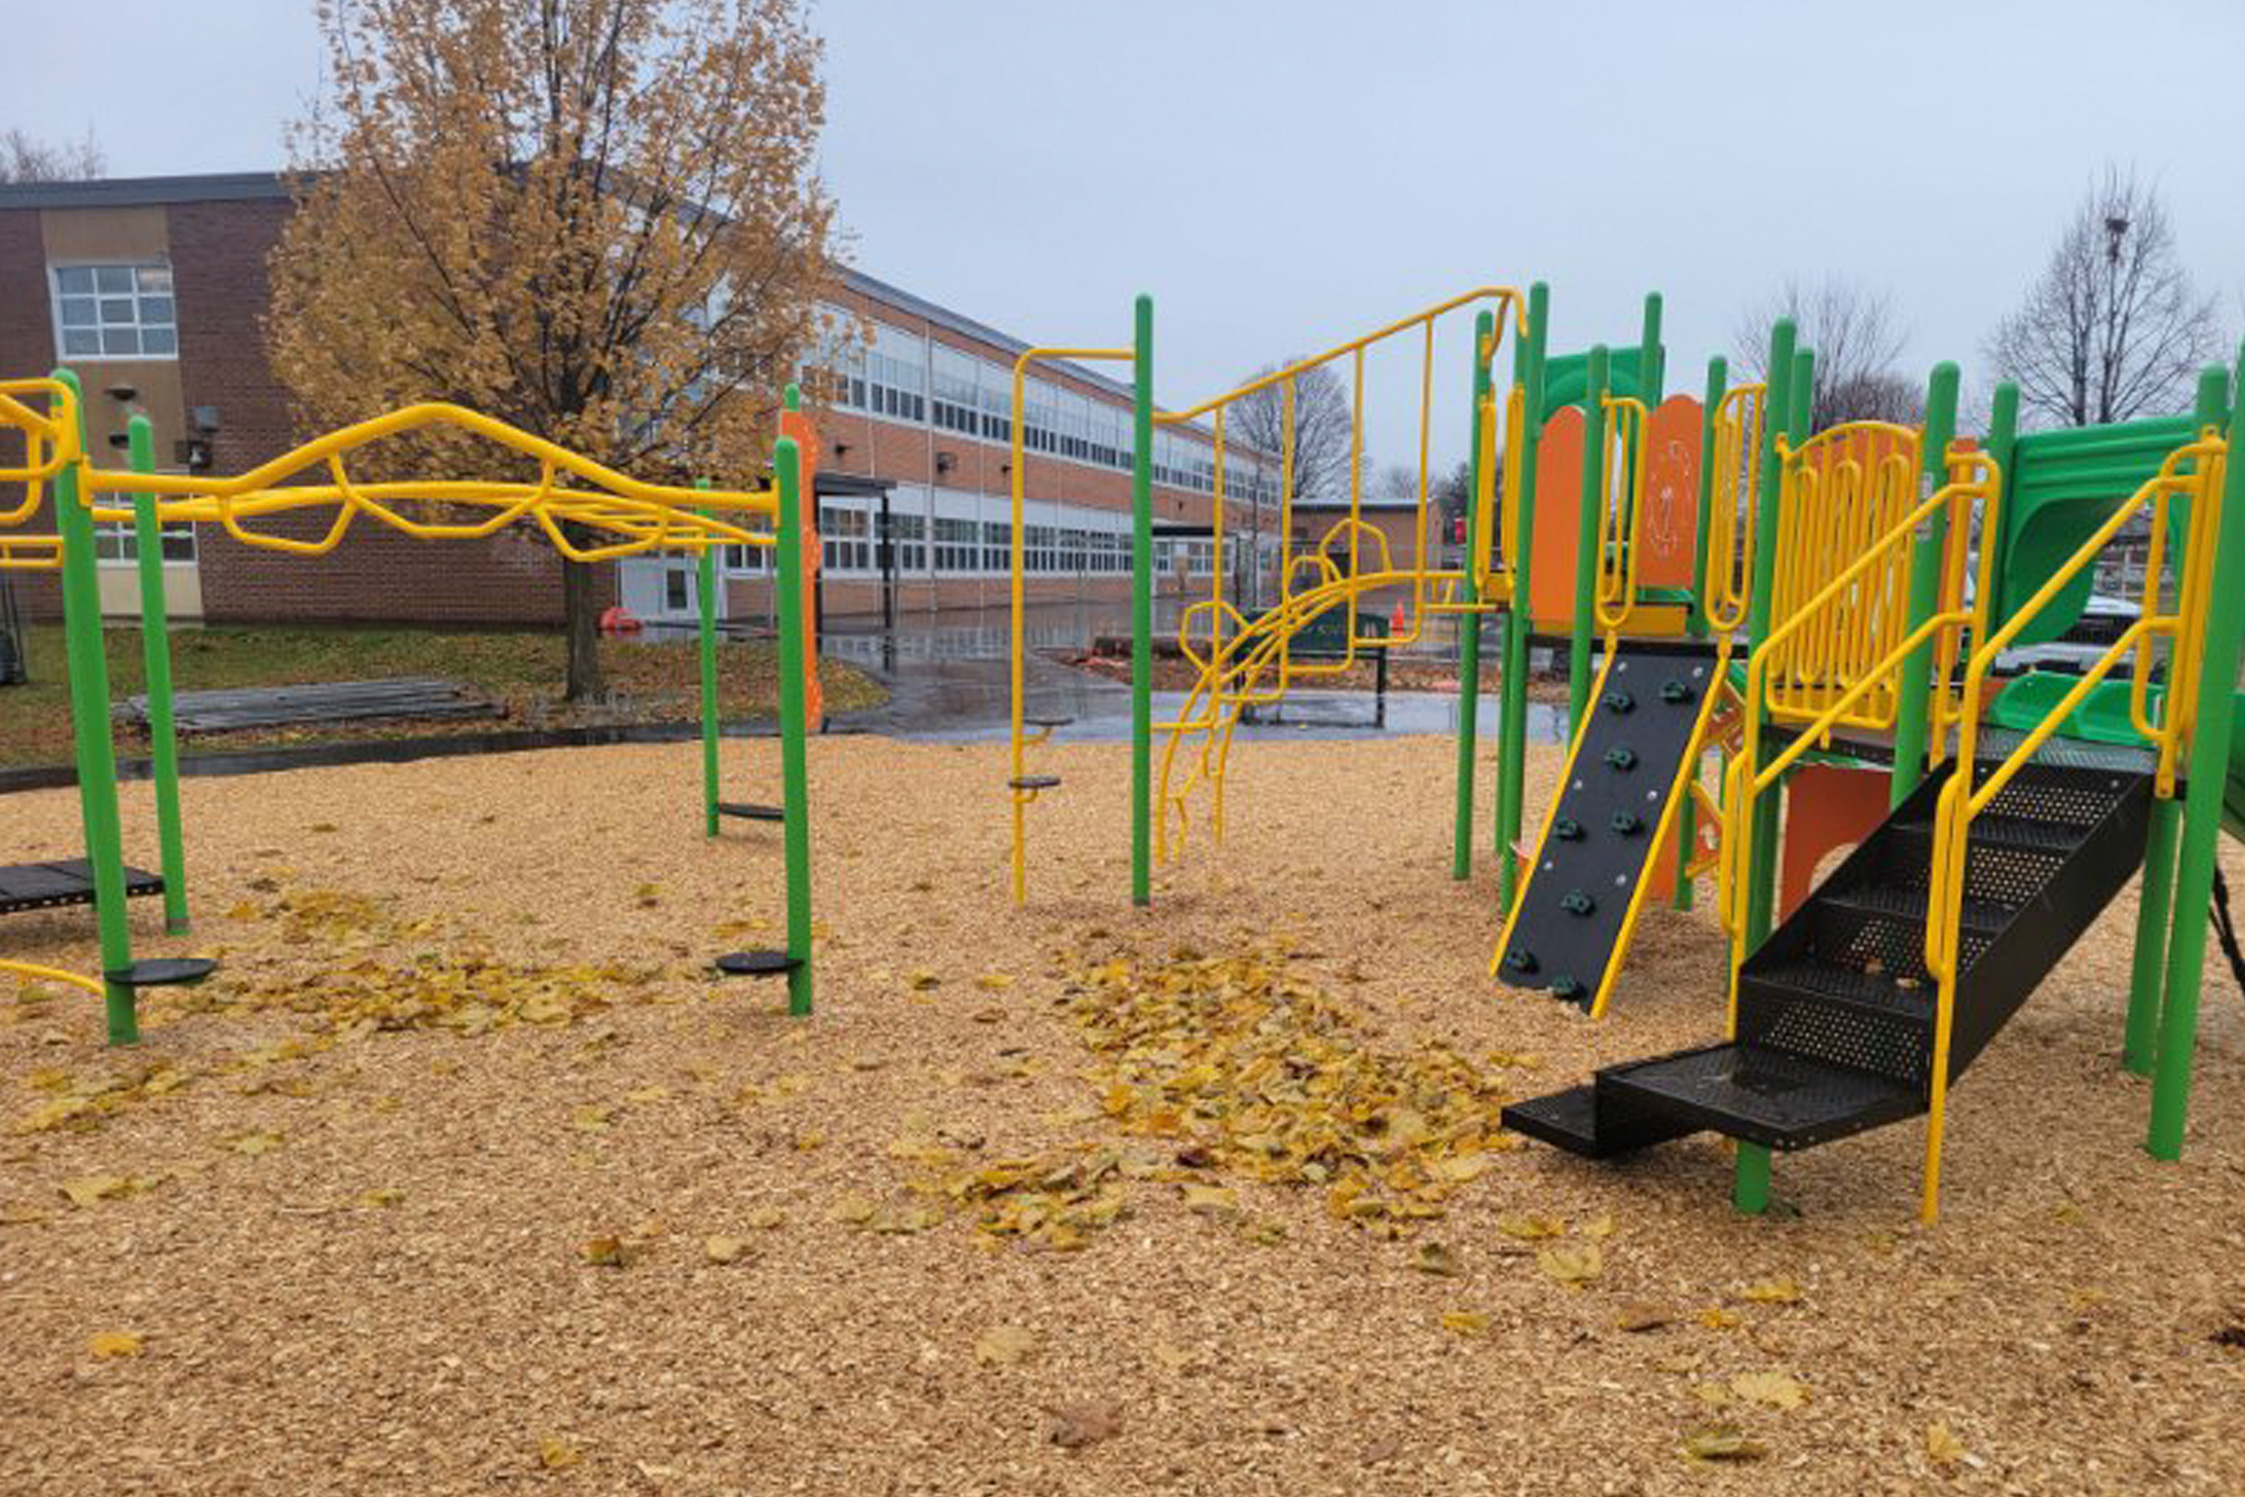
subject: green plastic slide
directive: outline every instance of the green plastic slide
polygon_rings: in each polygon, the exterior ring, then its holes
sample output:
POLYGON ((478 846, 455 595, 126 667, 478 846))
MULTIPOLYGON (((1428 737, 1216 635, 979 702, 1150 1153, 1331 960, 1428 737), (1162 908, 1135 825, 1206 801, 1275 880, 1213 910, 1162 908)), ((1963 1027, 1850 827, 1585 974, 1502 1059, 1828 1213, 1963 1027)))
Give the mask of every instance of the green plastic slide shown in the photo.
MULTIPOLYGON (((2108 680, 2095 685, 2059 730, 2063 736, 2089 742, 2141 746, 2145 741, 2134 729, 2130 711, 2130 682, 2108 680)), ((2078 677, 2059 672, 2032 671, 2011 680, 1990 706, 1986 720, 2002 727, 2025 733, 2040 724, 2078 682, 2078 677)), ((2245 692, 2233 696, 2233 725, 2231 759, 2225 784, 2224 829, 2231 835, 2245 841, 2245 692)), ((2147 690, 2147 711, 2156 718, 2164 688, 2154 685, 2147 690)))

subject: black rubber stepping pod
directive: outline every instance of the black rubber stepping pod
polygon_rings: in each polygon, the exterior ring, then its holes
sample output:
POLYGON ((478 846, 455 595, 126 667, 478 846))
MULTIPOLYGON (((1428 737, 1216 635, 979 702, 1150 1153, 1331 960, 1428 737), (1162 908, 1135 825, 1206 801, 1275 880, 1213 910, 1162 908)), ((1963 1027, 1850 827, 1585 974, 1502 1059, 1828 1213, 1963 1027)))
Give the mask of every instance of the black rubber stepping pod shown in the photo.
POLYGON ((1694 688, 1686 681, 1674 677, 1662 683, 1661 696, 1664 703, 1672 705, 1685 705, 1693 701, 1695 696, 1694 688))
POLYGON ((104 973, 105 981, 124 987, 135 989, 196 986, 217 972, 218 964, 215 960, 202 958, 159 958, 137 961, 129 968, 104 973))
POLYGON ((1060 777, 1053 775, 1031 775, 1008 780, 1009 788, 1017 791, 1050 789, 1059 786, 1061 782, 1060 777))
POLYGON ((773 950, 757 950, 724 954, 716 958, 714 965, 719 974, 728 976, 765 977, 783 974, 794 970, 801 963, 784 952, 773 950))
POLYGON ((719 802, 716 808, 719 814, 725 817, 766 822, 784 822, 784 810, 779 807, 752 803, 732 802, 719 802))
POLYGON ((1614 713, 1625 714, 1633 710, 1635 703, 1634 698, 1628 690, 1618 689, 1608 691, 1601 699, 1601 705, 1614 713))

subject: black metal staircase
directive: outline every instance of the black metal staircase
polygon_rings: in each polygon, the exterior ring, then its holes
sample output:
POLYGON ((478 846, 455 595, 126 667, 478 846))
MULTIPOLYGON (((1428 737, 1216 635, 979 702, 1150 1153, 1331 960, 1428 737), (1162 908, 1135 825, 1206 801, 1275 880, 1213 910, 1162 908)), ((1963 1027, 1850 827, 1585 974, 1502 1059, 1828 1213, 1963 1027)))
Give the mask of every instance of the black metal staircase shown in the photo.
MULTIPOLYGON (((1937 800, 1950 772, 1929 777, 1747 960, 1739 974, 1736 1040, 1602 1069, 1587 1085, 1506 1108, 1506 1125, 1580 1155, 1605 1158, 1704 1129, 1780 1150, 1797 1150, 1922 1113, 1930 1106, 1937 987, 1923 960, 1937 800)), ((1953 1084, 2131 877, 2142 860, 2153 796, 2150 757, 2120 750, 2086 758, 2060 754, 2026 763, 1969 827, 1947 1077, 1953 1084)), ((1984 759, 1974 772, 1984 780, 1995 764, 1984 759)))

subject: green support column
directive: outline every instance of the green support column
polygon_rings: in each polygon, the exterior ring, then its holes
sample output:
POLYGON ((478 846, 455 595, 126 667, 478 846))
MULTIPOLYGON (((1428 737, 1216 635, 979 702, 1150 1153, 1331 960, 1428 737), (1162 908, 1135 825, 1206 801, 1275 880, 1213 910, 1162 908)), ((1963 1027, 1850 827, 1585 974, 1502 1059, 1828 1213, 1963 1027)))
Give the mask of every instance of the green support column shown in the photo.
POLYGON ((1543 423, 1544 369, 1549 298, 1548 285, 1537 281, 1528 292, 1528 336, 1515 344, 1515 381, 1524 387, 1518 494, 1500 495, 1499 530, 1505 505, 1516 506, 1515 543, 1518 554, 1512 557, 1511 596, 1501 636, 1499 758, 1494 831, 1500 914, 1510 914, 1517 891, 1517 875, 1512 850, 1520 838, 1523 816, 1523 784, 1526 737, 1528 660, 1533 627, 1530 586, 1539 441, 1543 423))
MULTIPOLYGON (((161 532, 153 493, 134 495, 137 566, 141 603, 144 669, 167 933, 187 934, 191 926, 184 858, 177 741, 161 532)), ((147 416, 135 414, 128 423, 128 460, 134 472, 154 472, 152 426, 147 416)))
MULTIPOLYGON (((1934 640, 1926 640, 1904 660, 1900 669, 1894 739, 1894 763, 1890 781, 1890 806, 1899 807, 1924 779, 1928 758, 1934 640)), ((1947 450, 1954 436, 1959 381, 1957 365, 1945 361, 1936 365, 1928 381, 1925 424, 1921 441, 1921 473, 1934 492, 1947 483, 1947 450)), ((1912 548, 1905 633, 1921 628, 1937 609, 1947 531, 1947 516, 1937 512, 1925 523, 1912 548)))
POLYGON ((806 740, 807 709, 805 637, 806 593, 803 575, 801 466, 798 445, 784 435, 775 446, 774 467, 779 496, 776 554, 779 639, 779 691, 787 941, 787 953, 794 963, 788 974, 790 1016, 807 1017, 813 1009, 811 869, 806 740))
POLYGON ((1720 355, 1710 358, 1703 398, 1703 414, 1697 488, 1697 514, 1691 596, 1687 614, 1687 631, 1695 638, 1705 638, 1710 630, 1705 607, 1705 593, 1708 583, 1709 522, 1713 507, 1714 453, 1717 412, 1727 391, 1727 361, 1720 355))
MULTIPOLYGON (((1749 651, 1760 647, 1772 628, 1771 599, 1782 477, 1776 447, 1780 435, 1797 442, 1797 429, 1807 426, 1806 408, 1812 365, 1806 357, 1796 358, 1794 325, 1781 317, 1772 328, 1759 457, 1752 566, 1746 618, 1749 651), (1803 408, 1796 423, 1792 420, 1796 385, 1803 408)), ((1740 940, 1749 953, 1768 936, 1774 905, 1774 880, 1779 796, 1758 797, 1752 825, 1748 828, 1746 926, 1740 940)), ((1768 1208, 1772 1164, 1767 1147, 1740 1141, 1735 1147, 1733 1205, 1741 1213, 1759 1214, 1768 1208)), ((1758 713, 1760 704, 1750 703, 1747 708, 1758 713)))
MULTIPOLYGON (((134 1044, 139 1038, 134 990, 113 978, 132 969, 133 961, 127 911, 109 681, 104 647, 93 521, 80 496, 81 463, 65 466, 55 478, 56 519, 63 550, 63 586, 68 678, 82 818, 95 889, 100 951, 105 981, 107 1036, 111 1045, 134 1044)), ((75 374, 64 368, 53 376, 70 387, 77 407, 81 452, 85 443, 83 404, 75 374)))
MULTIPOLYGON (((721 795, 720 772, 720 720, 715 594, 718 572, 715 547, 704 546, 697 559, 697 594, 699 641, 699 663, 705 836, 715 838, 721 829, 718 805, 721 795)), ((707 478, 695 481, 698 489, 710 487, 707 478)))
POLYGON ((1602 478, 1606 428, 1603 400, 1608 376, 1609 351, 1603 343, 1589 350, 1583 408, 1585 421, 1576 558, 1576 570, 1569 665, 1569 737, 1579 732, 1585 719, 1591 685, 1590 662, 1595 635, 1595 604, 1598 572, 1600 518, 1605 500, 1602 478))
MULTIPOLYGON (((2171 797, 2153 800, 2133 944, 2130 995, 2124 1029, 2122 1060, 2129 1073, 2149 1078, 2152 1074, 2165 983, 2166 939, 2172 912, 2172 892, 2182 811, 2181 801, 2171 797)), ((2203 372, 2194 413, 2194 427, 2221 426, 2226 421, 2227 373, 2216 365, 2203 372)), ((1998 389, 1999 417, 2005 392, 2009 390, 2015 419, 2017 388, 2006 385, 1998 389)), ((2002 459, 2008 468, 2008 447, 2002 459)))
MULTIPOLYGON (((1456 789, 1454 828, 1453 879, 1468 879, 1471 870, 1479 684, 1481 615, 1475 611, 1457 614, 1460 633, 1456 789)), ((1482 433, 1484 402, 1490 391, 1489 362, 1495 331, 1494 313, 1484 308, 1475 321, 1470 387, 1469 483, 1466 510, 1466 542, 1461 597, 1468 606, 1479 602, 1476 574, 1477 559, 1484 555, 1488 539, 1481 534, 1477 499, 1482 477, 1482 433)))
MULTIPOLYGON (((2222 603, 2245 595, 2245 429, 2245 398, 2234 399, 2227 428, 2228 454, 2207 615, 2173 898, 2174 917, 2168 943, 2164 1002, 2160 1018, 2147 1149, 2156 1159, 2179 1159, 2185 1130, 2212 889, 2230 758, 2234 699, 2245 640, 2245 608, 2222 603)), ((2245 387, 2245 357, 2240 357, 2236 378, 2245 387)))
POLYGON ((1152 374, 1153 300, 1143 293, 1136 298, 1134 324, 1134 406, 1132 630, 1132 746, 1131 779, 1132 848, 1131 898, 1134 905, 1147 906, 1151 899, 1151 691, 1153 610, 1152 505, 1152 461, 1154 436, 1152 374))

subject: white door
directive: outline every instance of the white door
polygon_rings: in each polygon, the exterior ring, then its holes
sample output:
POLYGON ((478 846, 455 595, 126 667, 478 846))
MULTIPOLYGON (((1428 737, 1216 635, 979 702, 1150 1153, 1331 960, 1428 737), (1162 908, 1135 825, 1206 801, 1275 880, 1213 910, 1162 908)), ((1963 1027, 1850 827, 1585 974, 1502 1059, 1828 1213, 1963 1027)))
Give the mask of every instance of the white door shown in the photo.
MULTIPOLYGON (((622 605, 633 615, 647 622, 691 622, 699 617, 698 559, 691 555, 663 552, 626 558, 621 564, 620 586, 622 605)), ((725 617, 725 591, 721 578, 715 592, 716 616, 725 617)))

